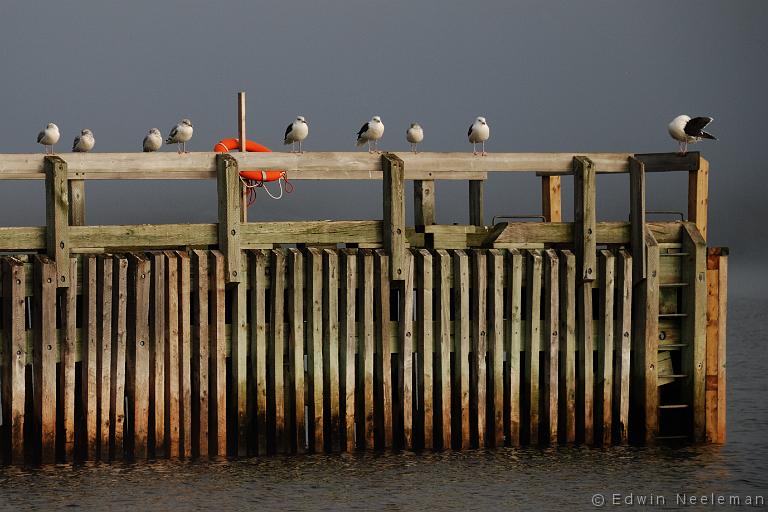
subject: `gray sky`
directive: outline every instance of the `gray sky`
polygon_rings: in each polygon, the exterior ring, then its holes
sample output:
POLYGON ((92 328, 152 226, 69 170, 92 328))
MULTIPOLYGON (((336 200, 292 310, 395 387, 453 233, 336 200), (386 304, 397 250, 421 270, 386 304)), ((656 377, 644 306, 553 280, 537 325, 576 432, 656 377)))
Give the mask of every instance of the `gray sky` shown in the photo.
MULTIPOLYGON (((768 216, 765 194, 767 164, 760 157, 768 111, 765 57, 768 46, 768 1, 473 1, 299 1, 260 6, 248 1, 33 2, 4 0, 0 13, 0 152, 38 152, 34 137, 47 121, 55 121, 64 132, 58 151, 68 150, 76 133, 85 126, 95 131, 97 151, 133 151, 151 126, 166 133, 180 117, 189 117, 196 125, 191 150, 209 150, 218 139, 236 134, 235 92, 248 91, 249 136, 278 150, 285 125, 297 114, 305 115, 312 127, 305 150, 354 150, 354 135, 361 124, 375 114, 381 115, 386 127, 382 148, 405 151, 404 129, 417 119, 425 128, 424 151, 469 150, 465 129, 476 115, 486 115, 493 132, 488 151, 671 151, 677 146, 666 134, 666 124, 678 113, 715 116, 711 130, 721 140, 696 146, 711 161, 710 245, 729 245, 740 262, 757 262, 767 237, 757 222, 768 216)), ((214 182, 101 182, 88 184, 87 223, 214 222, 217 211, 214 182)), ((250 214, 253 219, 381 218, 380 191, 373 183, 300 183, 293 195, 278 203, 262 196, 250 214)), ((487 223, 492 215, 536 213, 540 210, 538 181, 532 176, 495 176, 487 190, 487 223)), ((42 225, 45 215, 42 183, 2 182, 0 189, 0 225, 42 225)), ((650 178, 648 209, 685 209, 686 177, 670 174, 650 178)), ((599 218, 621 220, 627 218, 627 176, 598 179, 599 218)), ((463 223, 467 216, 465 184, 438 184, 438 221, 463 223)), ((566 183, 564 208, 569 211, 571 188, 566 183)))

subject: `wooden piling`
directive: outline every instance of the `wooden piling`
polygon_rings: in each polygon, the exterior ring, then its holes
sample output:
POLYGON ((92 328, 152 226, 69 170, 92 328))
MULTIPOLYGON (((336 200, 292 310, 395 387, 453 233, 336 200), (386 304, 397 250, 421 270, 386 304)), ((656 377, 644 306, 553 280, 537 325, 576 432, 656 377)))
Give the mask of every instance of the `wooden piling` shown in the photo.
POLYGON ((151 276, 149 259, 142 255, 134 253, 129 256, 128 283, 128 301, 127 324, 128 333, 127 348, 126 395, 128 399, 129 437, 129 447, 136 459, 147 458, 148 451, 149 426, 148 422, 149 414, 150 353, 149 338, 149 300, 151 276))
POLYGON ((559 363, 559 335, 560 312, 559 277, 559 262, 556 252, 552 249, 548 249, 542 254, 543 266, 543 298, 544 318, 542 326, 541 347, 544 357, 543 379, 544 385, 542 407, 542 422, 545 426, 542 430, 542 436, 547 443, 554 444, 558 443, 558 437, 559 363))
POLYGON ((561 438, 567 443, 572 443, 576 442, 577 424, 577 390, 576 373, 577 355, 576 300, 576 266, 574 254, 567 249, 559 252, 560 269, 558 274, 559 280, 560 300, 559 304, 560 316, 559 330, 560 334, 559 341, 560 345, 559 358, 560 365, 559 390, 559 413, 560 419, 559 430, 561 438))
POLYGON ((490 434, 488 438, 489 444, 496 448, 504 445, 504 401, 503 368, 505 335, 504 328, 504 255, 501 250, 489 250, 488 255, 488 273, 489 277, 488 298, 488 343, 487 347, 488 353, 487 381, 488 385, 488 401, 489 407, 487 427, 490 434))
POLYGON ((614 337, 615 332, 614 315, 615 275, 615 257, 610 251, 601 250, 598 261, 600 282, 599 311, 597 347, 597 360, 595 396, 595 422, 601 435, 602 446, 610 446, 612 442, 613 407, 612 402, 613 393, 614 337))
MULTIPOLYGON (((452 436, 451 421, 451 354, 452 348, 451 325, 451 256, 446 250, 436 250, 435 255, 435 282, 437 302, 436 308, 437 326, 434 373, 435 377, 435 408, 434 421, 438 431, 442 434, 439 446, 443 449, 450 449, 452 436)), ((400 315, 401 322, 406 320, 400 315)), ((411 293, 409 288, 407 293, 411 293)))
MULTIPOLYGON (((291 415, 292 421, 292 430, 297 452, 302 454, 308 446, 307 439, 305 407, 305 377, 306 373, 305 366, 304 317, 304 257, 298 249, 290 249, 288 261, 289 291, 289 305, 288 310, 290 326, 288 337, 288 348, 293 382, 292 395, 293 411, 291 415)), ((351 363, 354 364, 354 356, 351 363)))
POLYGON ((341 426, 344 442, 343 448, 350 453, 356 449, 355 428, 355 408, 356 386, 355 375, 357 308, 356 293, 358 285, 357 275, 357 251, 353 249, 342 250, 340 261, 339 276, 341 284, 341 290, 339 308, 342 313, 342 319, 339 329, 339 362, 340 410, 342 417, 341 426))
POLYGON ((248 408, 248 423, 252 425, 255 431, 257 440, 257 449, 251 452, 263 455, 267 453, 267 383, 268 349, 266 316, 267 312, 266 295, 268 254, 261 250, 251 251, 250 279, 251 283, 250 291, 251 297, 250 349, 251 363, 249 379, 250 385, 249 393, 253 395, 248 408))
POLYGON ((3 355, 0 377, 2 381, 2 413, 8 432, 8 439, 3 441, 8 450, 7 463, 23 463, 25 458, 25 422, 30 420, 25 417, 26 391, 25 371, 27 359, 27 349, 25 327, 26 308, 25 293, 26 274, 23 263, 16 258, 4 257, 2 263, 3 292, 4 296, 2 316, 3 322, 3 355))
POLYGON ((64 333, 59 348, 59 379, 58 383, 62 409, 64 457, 66 461, 72 461, 74 456, 75 434, 75 369, 76 347, 77 287, 76 287, 78 272, 76 259, 69 258, 69 268, 67 274, 74 285, 67 288, 60 294, 61 312, 64 333))
POLYGON ((339 371, 339 304, 338 300, 339 280, 339 259, 336 251, 325 249, 323 253, 323 384, 324 392, 328 399, 328 414, 326 436, 332 451, 341 451, 340 418, 339 371))
POLYGON ((524 346, 523 315, 523 297, 522 293, 524 280, 523 267, 523 254, 516 249, 511 249, 507 258, 508 271, 507 276, 508 314, 509 320, 507 324, 507 343, 505 349, 507 353, 508 368, 505 387, 508 391, 509 411, 509 444, 513 446, 519 446, 521 442, 521 381, 520 376, 522 367, 521 356, 524 346))
POLYGON ((35 334, 33 348, 33 406, 35 423, 34 434, 40 441, 40 458, 43 463, 51 463, 55 461, 57 400, 56 399, 56 359, 57 345, 55 328, 56 324, 56 284, 57 272, 55 263, 44 256, 35 256, 34 261, 36 299, 33 311, 33 330, 35 334))
POLYGON ((426 449, 432 449, 434 436, 433 419, 434 406, 433 395, 433 355, 434 349, 433 284, 434 278, 432 256, 428 250, 421 249, 416 256, 416 348, 416 382, 414 386, 418 398, 416 405, 414 419, 417 435, 418 444, 426 449))

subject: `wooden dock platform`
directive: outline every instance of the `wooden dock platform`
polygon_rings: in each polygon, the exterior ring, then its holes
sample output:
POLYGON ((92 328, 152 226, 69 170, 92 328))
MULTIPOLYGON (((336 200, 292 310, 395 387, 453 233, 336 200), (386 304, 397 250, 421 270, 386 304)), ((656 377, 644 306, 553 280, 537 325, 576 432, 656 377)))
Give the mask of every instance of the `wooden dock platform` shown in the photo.
POLYGON ((500 153, 482 157, 452 153, 395 154, 321 153, 66 154, 57 156, 0 154, 0 183, 4 180, 45 180, 46 227, 0 227, 0 460, 9 463, 131 458, 232 456, 373 449, 439 450, 541 444, 652 444, 670 439, 718 443, 725 442, 727 248, 707 248, 708 162, 698 154, 610 154, 500 153), (370 180, 382 183, 382 220, 264 222, 247 217, 240 169, 286 169, 290 180, 370 180), (85 226, 86 181, 105 179, 217 179, 218 223, 212 224, 85 226), (482 196, 489 173, 534 172, 541 178, 542 222, 486 222, 482 196), (684 221, 648 222, 645 201, 646 172, 688 172, 688 214, 684 221), (597 174, 627 173, 631 216, 629 221, 596 222, 597 174), (467 181, 470 217, 465 225, 435 224, 435 188, 441 180, 467 181), (561 183, 573 178, 574 222, 562 222, 561 183), (411 225, 405 215, 405 181, 414 181, 414 218, 411 225))

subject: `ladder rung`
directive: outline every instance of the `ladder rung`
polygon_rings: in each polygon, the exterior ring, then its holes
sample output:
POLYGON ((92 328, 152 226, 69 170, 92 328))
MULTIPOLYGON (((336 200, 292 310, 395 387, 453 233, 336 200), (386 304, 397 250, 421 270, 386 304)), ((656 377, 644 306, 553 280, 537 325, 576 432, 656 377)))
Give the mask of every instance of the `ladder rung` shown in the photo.
POLYGON ((675 282, 673 283, 660 283, 659 287, 664 288, 675 288, 684 287, 688 286, 688 283, 682 282, 675 282))
POLYGON ((690 254, 686 252, 669 252, 667 253, 660 253, 659 256, 664 257, 674 257, 687 256, 690 254))
POLYGON ((680 378, 685 378, 688 376, 685 374, 660 374, 656 377, 660 379, 667 378, 675 379, 680 378))
POLYGON ((661 405, 660 404, 659 409, 679 409, 688 408, 688 404, 670 404, 668 405, 661 405))
POLYGON ((680 343, 676 344, 659 344, 658 349, 660 351, 679 350, 688 346, 688 344, 680 343))
POLYGON ((659 313, 659 318, 680 318, 685 317, 688 315, 685 313, 661 313, 660 315, 659 313))

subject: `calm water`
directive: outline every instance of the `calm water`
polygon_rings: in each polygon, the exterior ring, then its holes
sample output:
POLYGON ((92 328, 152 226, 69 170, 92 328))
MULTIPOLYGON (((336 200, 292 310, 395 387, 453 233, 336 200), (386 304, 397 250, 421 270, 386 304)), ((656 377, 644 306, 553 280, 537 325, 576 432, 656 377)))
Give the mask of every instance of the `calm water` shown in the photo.
POLYGON ((591 503, 596 492, 607 497, 609 507, 614 492, 624 499, 632 492, 635 500, 650 499, 657 504, 663 496, 667 507, 676 507, 676 493, 734 495, 744 500, 757 495, 768 497, 768 414, 765 403, 767 384, 768 300, 732 300, 729 312, 728 383, 728 443, 723 447, 586 449, 582 448, 504 450, 435 454, 404 454, 313 456, 193 463, 163 461, 138 464, 104 464, 0 469, 0 509, 16 510, 38 508, 53 509, 66 507, 169 510, 173 509, 250 510, 353 510, 367 509, 418 510, 505 510, 528 508, 594 509, 591 503))

